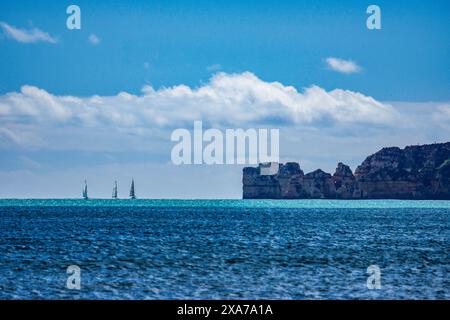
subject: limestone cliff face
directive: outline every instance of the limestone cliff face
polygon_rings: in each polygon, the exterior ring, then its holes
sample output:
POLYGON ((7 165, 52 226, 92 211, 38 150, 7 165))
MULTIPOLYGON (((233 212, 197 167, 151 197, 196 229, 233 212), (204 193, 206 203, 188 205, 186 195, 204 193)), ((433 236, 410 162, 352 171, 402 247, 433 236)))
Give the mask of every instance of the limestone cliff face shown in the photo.
POLYGON ((449 143, 418 146, 409 146, 404 149, 396 148, 384 148, 375 154, 368 157, 355 171, 355 176, 358 182, 355 196, 363 198, 388 198, 411 199, 450 199, 450 191, 449 187, 450 183, 449 167, 450 163, 450 141, 449 143))
POLYGON ((243 183, 245 187, 243 189, 243 198, 264 199, 296 198, 302 192, 297 188, 304 175, 298 163, 287 163, 284 165, 280 163, 278 173, 275 175, 261 175, 261 165, 256 168, 248 167, 244 168, 243 173, 243 183))
POLYGON ((336 198, 341 199, 349 199, 353 198, 354 193, 356 185, 355 177, 351 171, 350 167, 340 162, 337 167, 333 177, 334 187, 335 185, 336 198))
POLYGON ((303 182, 307 193, 309 198, 335 198, 335 188, 333 179, 331 174, 325 172, 319 169, 305 175, 303 182))
POLYGON ((243 198, 266 199, 295 199, 310 198, 343 199, 450 199, 450 142, 446 143, 416 146, 411 146, 401 149, 396 147, 385 148, 370 156, 356 169, 354 175, 348 166, 342 163, 338 163, 335 173, 332 175, 319 169, 305 175, 297 163, 280 164, 278 173, 274 175, 261 175, 260 166, 256 168, 246 167, 243 172, 243 198))

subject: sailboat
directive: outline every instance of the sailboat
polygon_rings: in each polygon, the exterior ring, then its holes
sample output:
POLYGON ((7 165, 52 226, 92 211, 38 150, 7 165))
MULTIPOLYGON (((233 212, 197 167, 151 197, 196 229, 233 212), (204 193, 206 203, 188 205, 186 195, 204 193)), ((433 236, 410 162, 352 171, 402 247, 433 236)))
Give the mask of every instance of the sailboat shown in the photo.
POLYGON ((130 195, 129 195, 131 199, 136 199, 135 192, 134 183, 134 179, 132 179, 132 182, 130 190, 130 195))
POLYGON ((117 185, 117 181, 116 180, 113 188, 112 198, 114 199, 117 199, 118 197, 117 185))
POLYGON ((85 181, 85 185, 82 192, 83 193, 83 197, 84 199, 88 199, 88 193, 87 182, 85 179, 84 183, 85 181))

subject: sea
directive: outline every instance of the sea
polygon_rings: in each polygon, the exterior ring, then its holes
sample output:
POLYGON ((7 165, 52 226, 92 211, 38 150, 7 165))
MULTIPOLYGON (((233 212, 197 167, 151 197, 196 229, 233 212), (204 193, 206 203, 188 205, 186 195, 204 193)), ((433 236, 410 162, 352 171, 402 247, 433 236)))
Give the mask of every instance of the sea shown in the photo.
POLYGON ((0 299, 364 299, 450 299, 450 201, 354 200, 121 200, 92 199, 86 200, 64 199, 29 200, 1 199, 0 204, 0 299))

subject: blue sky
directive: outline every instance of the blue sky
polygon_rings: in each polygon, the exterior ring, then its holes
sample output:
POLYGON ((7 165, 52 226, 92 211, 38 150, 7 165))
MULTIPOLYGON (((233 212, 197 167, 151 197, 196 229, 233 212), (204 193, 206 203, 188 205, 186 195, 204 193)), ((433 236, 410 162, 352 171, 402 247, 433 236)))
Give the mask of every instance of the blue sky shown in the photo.
POLYGON ((170 131, 195 119, 226 126, 249 127, 261 122, 268 127, 281 126, 281 156, 283 160, 297 160, 307 171, 319 167, 331 171, 338 161, 346 161, 354 169, 367 155, 386 145, 404 145, 448 140, 450 129, 450 3, 446 1, 344 1, 195 1, 4 1, 0 2, 0 90, 0 178, 10 182, 0 184, 0 197, 78 197, 81 182, 87 176, 98 196, 109 196, 112 175, 128 182, 132 175, 143 177, 137 184, 150 197, 240 197, 240 168, 234 166, 173 168, 167 165, 170 157, 170 131), (243 96, 235 101, 240 108, 230 112, 222 101, 215 106, 219 112, 211 114, 200 93, 212 92, 226 99, 231 98, 223 90, 234 90, 243 96), (28 32, 36 28, 55 41, 20 42, 6 32, 8 27, 28 32), (382 30, 366 29, 366 7, 375 3, 381 8, 382 30), (66 9, 71 3, 81 7, 82 30, 68 30, 66 9), (354 72, 344 73, 330 67, 329 58, 337 59, 337 63, 352 63, 356 68, 354 72), (289 122, 292 115, 285 113, 298 105, 311 118, 289 122), (245 108, 257 115, 249 122, 239 122, 246 113, 245 108), (198 177, 217 175, 205 185, 198 177), (379 106, 387 106, 385 114, 371 111, 379 106), (285 94, 297 102, 284 104, 285 94), (195 183, 180 185, 176 177, 195 183), (180 98, 183 87, 193 91, 180 98), (256 99, 255 107, 241 102, 256 99), (143 106, 147 108, 142 114, 134 111, 143 106), (291 97, 289 86, 299 91, 291 97), (349 119, 342 119, 340 107, 349 119), (179 117, 181 111, 192 116, 179 117), (336 99, 336 104, 327 104, 330 99, 336 99), (121 91, 133 96, 120 96, 121 91), (81 100, 79 107, 72 99, 81 100), (305 91, 313 86, 321 89, 305 91))
POLYGON ((1 1, 0 6, 0 19, 17 27, 27 28, 31 24, 59 39, 58 44, 25 45, 5 40, 1 41, 0 66, 4 80, 0 81, 0 93, 18 90, 24 83, 39 86, 56 94, 109 95, 122 91, 138 93, 143 84, 149 83, 156 87, 183 84, 196 86, 210 77, 208 66, 219 64, 225 72, 241 72, 250 70, 266 81, 279 81, 300 88, 315 84, 327 89, 343 87, 375 96, 380 100, 434 101, 449 100, 450 70, 450 26, 450 5, 448 1, 377 1, 382 10, 382 30, 372 31, 365 27, 366 9, 370 2, 356 1, 205 1, 76 1, 82 11, 82 29, 78 31, 65 29, 67 1, 1 1), (363 67, 363 72, 351 77, 329 72, 324 68, 323 59, 330 55, 354 60, 363 67), (93 46, 86 40, 91 33, 102 39, 99 45, 93 46))

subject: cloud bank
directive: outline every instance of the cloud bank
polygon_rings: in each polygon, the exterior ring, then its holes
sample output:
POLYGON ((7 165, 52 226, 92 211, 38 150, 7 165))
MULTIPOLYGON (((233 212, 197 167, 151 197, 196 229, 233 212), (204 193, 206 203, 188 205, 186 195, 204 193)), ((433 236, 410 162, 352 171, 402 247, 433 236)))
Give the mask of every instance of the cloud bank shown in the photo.
POLYGON ((57 43, 57 39, 51 36, 47 33, 37 28, 33 28, 29 30, 21 29, 16 27, 0 21, 0 27, 7 36, 19 42, 24 43, 33 43, 42 42, 53 43, 51 44, 57 43))
POLYGON ((197 88, 181 85, 156 90, 150 86, 143 87, 141 96, 122 92, 112 96, 94 96, 88 97, 66 96, 58 96, 36 87, 24 85, 19 92, 11 92, 0 96, 0 123, 42 123, 83 127, 105 127, 143 129, 155 127, 160 128, 173 128, 191 124, 196 119, 215 126, 247 127, 260 124, 294 126, 299 124, 308 125, 326 124, 331 126, 336 123, 351 124, 367 124, 386 125, 396 120, 396 112, 392 107, 360 93, 339 89, 327 91, 317 86, 308 87, 301 92, 291 86, 286 86, 278 82, 266 82, 249 72, 237 74, 218 73, 211 78, 209 82, 197 88))

